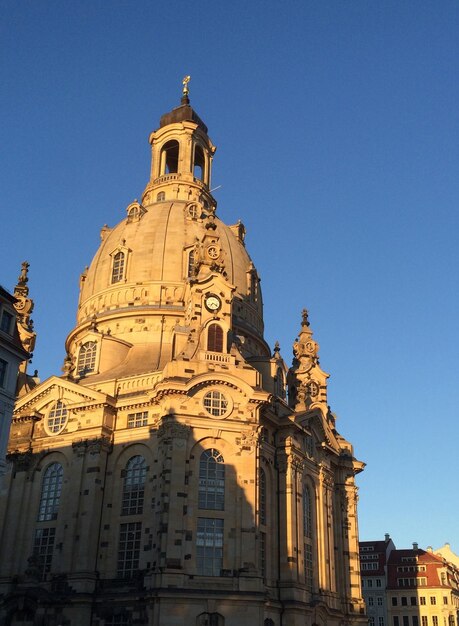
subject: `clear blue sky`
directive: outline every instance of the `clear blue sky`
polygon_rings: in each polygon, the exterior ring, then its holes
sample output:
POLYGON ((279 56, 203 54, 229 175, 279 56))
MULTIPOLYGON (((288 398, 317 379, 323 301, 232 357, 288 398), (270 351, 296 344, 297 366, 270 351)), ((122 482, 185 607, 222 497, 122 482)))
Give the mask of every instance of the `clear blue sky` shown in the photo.
POLYGON ((304 305, 310 310, 311 325, 321 348, 321 366, 330 373, 329 396, 341 432, 354 443, 356 455, 368 465, 359 479, 361 539, 377 539, 390 532, 398 547, 439 545, 446 541, 459 552, 458 358, 459 54, 459 3, 455 0, 320 0, 207 2, 91 0, 3 0, 0 5, 1 97, 0 143, 3 157, 0 178, 2 260, 0 282, 12 290, 23 259, 28 259, 38 341, 32 368, 38 368, 42 379, 61 372, 65 337, 74 325, 79 274, 98 248, 100 226, 120 222, 130 201, 140 196, 148 178, 150 161, 148 135, 157 126, 160 115, 178 104, 183 74, 191 74, 191 99, 217 146, 213 179, 220 217, 229 224, 241 218, 248 228, 247 245, 262 278, 267 339, 272 346, 277 338, 288 364, 304 305))

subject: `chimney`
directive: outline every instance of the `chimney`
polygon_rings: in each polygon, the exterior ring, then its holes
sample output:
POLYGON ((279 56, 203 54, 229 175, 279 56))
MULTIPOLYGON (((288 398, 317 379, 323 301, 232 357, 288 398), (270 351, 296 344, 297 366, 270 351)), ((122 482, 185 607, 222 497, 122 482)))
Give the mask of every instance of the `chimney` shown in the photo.
POLYGON ((417 542, 413 542, 413 550, 418 550, 418 544, 417 542))
POLYGON ((390 539, 390 535, 391 534, 387 533, 385 535, 385 542, 388 542, 390 539))

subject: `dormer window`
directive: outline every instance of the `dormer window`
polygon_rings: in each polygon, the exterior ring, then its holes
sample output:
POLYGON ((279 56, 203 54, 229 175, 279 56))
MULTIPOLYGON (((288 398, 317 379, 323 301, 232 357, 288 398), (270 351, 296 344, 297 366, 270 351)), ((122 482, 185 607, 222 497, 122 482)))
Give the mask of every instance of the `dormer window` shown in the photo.
POLYGON ((95 368, 96 362, 97 345, 95 341, 88 341, 81 346, 78 359, 77 372, 79 376, 83 376, 89 373, 94 372, 95 368))
POLYGON ((125 256, 124 252, 120 251, 113 256, 112 277, 112 281, 111 279, 112 284, 119 282, 124 278, 125 264, 125 256))
POLYGON ((175 140, 171 140, 166 143, 163 147, 161 151, 161 175, 165 174, 178 173, 179 151, 179 143, 175 140))
POLYGON ((214 323, 209 325, 208 331, 207 344, 207 350, 215 352, 223 352, 223 329, 218 324, 214 323))

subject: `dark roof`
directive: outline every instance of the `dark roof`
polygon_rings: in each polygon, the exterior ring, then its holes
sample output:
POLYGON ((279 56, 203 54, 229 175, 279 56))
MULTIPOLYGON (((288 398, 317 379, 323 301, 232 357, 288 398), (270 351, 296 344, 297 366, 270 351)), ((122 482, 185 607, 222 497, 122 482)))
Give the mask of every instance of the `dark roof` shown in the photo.
POLYGON ((379 541, 360 541, 359 543, 359 547, 368 547, 373 546, 374 552, 383 552, 385 553, 387 546, 387 542, 383 540, 379 541))
POLYGON ((160 120, 160 126, 161 128, 167 125, 184 121, 190 121, 195 123, 207 134, 208 130, 207 127, 191 106, 188 98, 182 98, 182 104, 171 111, 163 115, 160 120))
POLYGON ((428 563, 426 562, 442 564, 443 560, 442 558, 436 555, 431 552, 420 549, 397 549, 392 551, 389 557, 388 562, 390 564, 398 564, 402 562, 401 559, 404 557, 417 557, 419 563, 428 563))
POLYGON ((0 285, 0 296, 4 298, 10 302, 12 304, 16 302, 16 298, 13 295, 0 285))

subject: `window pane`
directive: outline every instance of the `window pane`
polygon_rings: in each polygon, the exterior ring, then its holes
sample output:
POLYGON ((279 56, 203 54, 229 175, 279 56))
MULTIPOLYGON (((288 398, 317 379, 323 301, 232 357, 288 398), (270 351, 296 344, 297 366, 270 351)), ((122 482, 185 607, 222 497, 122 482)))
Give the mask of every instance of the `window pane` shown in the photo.
POLYGON ((78 360, 77 371, 78 375, 82 376, 95 370, 97 348, 97 344, 93 341, 90 341, 83 344, 80 349, 78 360))
POLYGON ((196 546, 197 552, 197 570, 199 575, 214 576, 220 576, 221 570, 223 566, 223 519, 198 518, 196 546))
POLYGON ((53 520, 57 518, 59 504, 61 492, 63 476, 63 469, 61 465, 57 463, 54 463, 48 467, 43 477, 42 489, 38 517, 38 521, 44 521, 53 520))
POLYGON ((131 458, 127 464, 123 486, 122 505, 121 515, 133 515, 143 513, 144 495, 144 489, 146 473, 146 463, 144 458, 140 455, 131 458))
POLYGON ((224 459, 218 450, 214 449, 210 449, 203 452, 200 459, 198 504, 200 509, 219 510, 224 510, 225 472, 224 459))
POLYGON ((117 572, 117 576, 121 578, 132 578, 138 570, 139 564, 140 547, 141 539, 141 522, 135 522, 133 523, 125 523, 120 525, 120 531, 118 551, 117 572))
POLYGON ((51 569, 52 559, 55 537, 56 528, 40 528, 35 531, 33 550, 33 555, 35 559, 35 563, 39 571, 41 579, 44 580, 47 574, 51 569))
POLYGON ((47 427, 51 433, 56 434, 60 432, 65 426, 67 422, 67 410, 65 405, 62 401, 58 400, 53 406, 48 415, 47 422, 47 427))
POLYGON ((223 331, 221 327, 217 324, 211 324, 208 329, 208 344, 207 349, 210 351, 219 352, 223 352, 223 331))
POLYGON ((119 252, 115 254, 113 258, 112 279, 111 283, 116 283, 121 281, 124 277, 125 255, 123 252, 119 251, 119 252))
POLYGON ((228 406, 228 401, 224 395, 218 391, 212 391, 205 394, 203 401, 204 408, 212 415, 218 417, 223 415, 226 413, 228 406))

